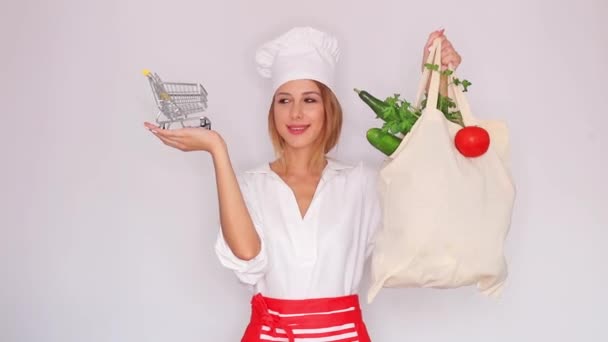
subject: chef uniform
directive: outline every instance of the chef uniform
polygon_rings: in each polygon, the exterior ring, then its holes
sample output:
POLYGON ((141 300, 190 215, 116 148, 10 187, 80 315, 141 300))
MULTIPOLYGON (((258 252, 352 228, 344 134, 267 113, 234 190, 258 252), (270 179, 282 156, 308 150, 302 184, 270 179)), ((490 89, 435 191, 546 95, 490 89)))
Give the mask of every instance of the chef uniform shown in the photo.
MULTIPOLYGON (((293 190, 265 163, 238 176, 238 180, 247 207, 261 242, 261 251, 251 260, 242 260, 235 256, 227 245, 220 229, 215 249, 221 263, 233 271, 241 282, 248 285, 253 290, 251 320, 241 342, 277 341, 300 342, 311 341, 366 342, 371 341, 363 322, 357 292, 362 278, 365 261, 371 253, 374 233, 381 225, 381 212, 376 188, 377 172, 363 164, 351 165, 327 157, 327 162, 307 213, 302 218, 293 190)), ((314 79, 334 90, 333 75, 339 52, 336 39, 326 33, 307 27, 293 29, 259 48, 256 55, 258 70, 262 76, 272 79, 273 91, 288 80, 314 79)))

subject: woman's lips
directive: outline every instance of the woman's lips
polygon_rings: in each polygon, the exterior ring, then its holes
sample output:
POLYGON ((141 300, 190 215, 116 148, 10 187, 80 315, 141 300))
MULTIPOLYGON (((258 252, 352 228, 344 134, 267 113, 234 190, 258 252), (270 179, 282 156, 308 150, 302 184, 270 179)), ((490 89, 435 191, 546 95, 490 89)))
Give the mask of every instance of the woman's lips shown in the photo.
POLYGON ((297 135, 304 133, 310 125, 288 125, 287 127, 289 132, 292 134, 297 135))

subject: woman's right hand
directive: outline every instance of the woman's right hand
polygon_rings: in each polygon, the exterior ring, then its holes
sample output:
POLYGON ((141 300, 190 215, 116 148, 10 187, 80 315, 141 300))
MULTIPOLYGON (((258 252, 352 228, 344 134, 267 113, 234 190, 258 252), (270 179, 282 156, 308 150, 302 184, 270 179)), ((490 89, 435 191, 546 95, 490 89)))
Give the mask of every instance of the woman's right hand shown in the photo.
POLYGON ((144 126, 147 128, 165 144, 171 147, 184 151, 206 151, 212 154, 220 148, 225 147, 225 143, 220 134, 215 131, 204 128, 190 127, 169 130, 160 128, 160 127, 148 122, 144 122, 144 126))
POLYGON ((456 70, 461 63, 462 59, 458 52, 454 48, 450 40, 444 35, 445 29, 441 29, 433 32, 429 35, 428 39, 423 51, 422 66, 422 70, 424 71, 425 64, 428 57, 430 53, 429 49, 433 46, 435 39, 439 38, 442 40, 442 44, 441 59, 442 63, 441 70, 446 70, 450 64, 456 70))

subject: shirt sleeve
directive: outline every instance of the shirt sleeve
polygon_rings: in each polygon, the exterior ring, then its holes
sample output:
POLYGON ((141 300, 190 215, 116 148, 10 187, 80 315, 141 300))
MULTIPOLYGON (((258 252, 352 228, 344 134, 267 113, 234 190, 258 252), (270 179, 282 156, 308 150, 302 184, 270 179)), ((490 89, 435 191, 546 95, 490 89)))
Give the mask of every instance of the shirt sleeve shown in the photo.
POLYGON ((370 257, 374 249, 376 236, 382 225, 382 211, 378 184, 379 178, 379 171, 369 167, 365 167, 366 181, 366 185, 364 189, 364 210, 363 223, 367 229, 366 259, 370 257))
POLYGON ((260 217, 257 206, 252 196, 250 187, 242 177, 238 177, 239 184, 244 200, 253 222, 255 228, 260 238, 261 244, 260 252, 253 258, 249 260, 243 260, 234 255, 234 254, 226 242, 220 226, 215 246, 215 251, 221 264, 225 267, 233 271, 241 283, 249 285, 256 285, 259 280, 265 275, 268 267, 268 255, 261 222, 259 218, 260 217))

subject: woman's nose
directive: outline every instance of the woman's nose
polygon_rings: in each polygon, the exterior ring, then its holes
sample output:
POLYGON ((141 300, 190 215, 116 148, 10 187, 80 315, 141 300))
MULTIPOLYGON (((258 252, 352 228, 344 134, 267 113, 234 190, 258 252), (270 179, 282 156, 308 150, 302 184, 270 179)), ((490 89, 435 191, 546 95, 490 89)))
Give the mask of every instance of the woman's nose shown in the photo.
POLYGON ((294 102, 290 112, 290 116, 292 119, 301 118, 302 116, 302 107, 296 102, 294 102))

